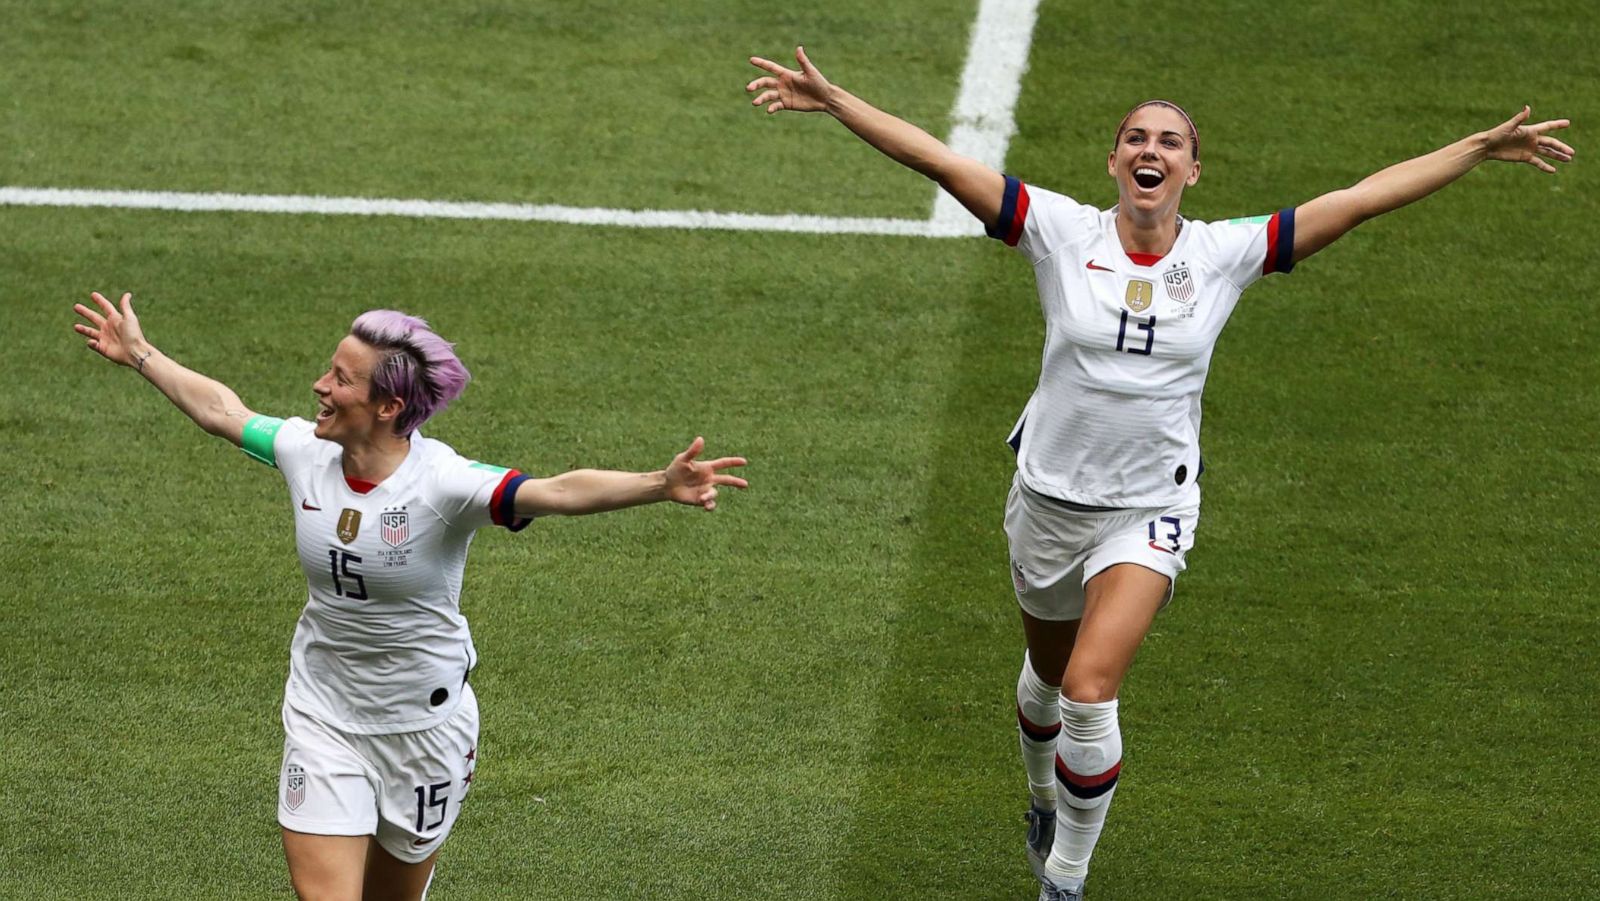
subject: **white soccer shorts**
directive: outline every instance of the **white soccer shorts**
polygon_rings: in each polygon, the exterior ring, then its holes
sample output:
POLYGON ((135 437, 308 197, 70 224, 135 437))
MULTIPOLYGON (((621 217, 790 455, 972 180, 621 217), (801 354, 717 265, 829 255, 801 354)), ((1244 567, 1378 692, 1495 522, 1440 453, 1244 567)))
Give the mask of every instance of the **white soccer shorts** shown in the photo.
POLYGON ((1006 503, 1005 528, 1009 540, 1011 574, 1018 601, 1023 610, 1038 619, 1057 621, 1081 620, 1085 602, 1084 585, 1097 574, 1118 563, 1133 563, 1169 576, 1169 590, 1163 605, 1170 602, 1177 575, 1185 569, 1185 553, 1192 547, 1199 514, 1198 504, 1165 508, 1138 508, 1100 512, 1078 511, 1026 488, 1016 476, 1006 503))
POLYGON ((285 742, 280 781, 278 822, 291 831, 321 835, 375 835, 382 848, 404 863, 422 862, 442 845, 454 824, 470 786, 476 762, 479 715, 475 695, 468 684, 457 710, 442 724, 420 732, 373 735, 346 733, 285 704, 282 711, 285 742))

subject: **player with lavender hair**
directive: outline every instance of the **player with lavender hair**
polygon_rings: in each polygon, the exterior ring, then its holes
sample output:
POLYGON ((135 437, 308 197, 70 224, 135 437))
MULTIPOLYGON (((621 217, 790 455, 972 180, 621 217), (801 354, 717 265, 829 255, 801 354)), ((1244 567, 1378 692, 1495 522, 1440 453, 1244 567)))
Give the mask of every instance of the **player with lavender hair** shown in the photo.
POLYGON ((577 470, 542 479, 466 458, 417 430, 461 394, 471 376, 449 344, 418 318, 385 309, 362 313, 336 348, 327 371, 312 385, 319 407, 314 421, 263 416, 245 407, 233 390, 172 360, 147 342, 126 293, 117 306, 95 292, 95 308, 75 304, 88 348, 143 375, 206 432, 228 440, 253 458, 282 471, 295 506, 296 545, 310 591, 293 639, 282 714, 285 731, 278 814, 292 884, 302 899, 423 898, 437 854, 460 812, 477 761, 478 707, 468 676, 478 660, 459 601, 467 550, 477 528, 495 524, 518 531, 539 515, 583 515, 665 500, 714 510, 719 486, 747 487, 746 481, 719 471, 746 464, 740 456, 697 461, 705 443, 698 437, 663 470, 645 473, 577 470))
POLYGON ((352 325, 351 334, 382 353, 382 359, 374 369, 372 383, 375 395, 400 397, 407 405, 393 426, 398 434, 408 435, 461 394, 470 378, 470 374, 454 353, 452 345, 430 330, 424 320, 395 311, 373 310, 360 315, 352 325))

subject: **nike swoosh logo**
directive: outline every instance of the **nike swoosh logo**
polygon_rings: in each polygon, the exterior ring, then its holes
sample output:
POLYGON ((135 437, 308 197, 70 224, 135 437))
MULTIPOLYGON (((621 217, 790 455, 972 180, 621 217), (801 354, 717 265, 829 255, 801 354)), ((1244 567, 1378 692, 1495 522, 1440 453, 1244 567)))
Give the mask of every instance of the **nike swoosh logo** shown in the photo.
POLYGON ((432 838, 423 838, 415 839, 412 843, 413 847, 417 847, 425 845, 434 841, 436 837, 432 838))
POLYGON ((302 509, 309 511, 319 511, 323 508, 311 506, 308 501, 304 500, 302 502, 302 509))
POLYGON ((1091 270, 1104 271, 1111 272, 1116 270, 1110 268, 1097 265, 1093 259, 1087 263, 1087 268, 1091 270))

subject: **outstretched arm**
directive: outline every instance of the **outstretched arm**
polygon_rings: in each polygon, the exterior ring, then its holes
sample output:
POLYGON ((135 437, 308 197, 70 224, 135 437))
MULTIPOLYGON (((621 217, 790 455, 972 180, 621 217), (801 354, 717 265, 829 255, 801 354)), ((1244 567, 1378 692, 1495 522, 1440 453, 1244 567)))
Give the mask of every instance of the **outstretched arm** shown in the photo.
POLYGON ((704 462, 694 460, 704 448, 704 438, 697 437, 685 451, 677 455, 665 470, 647 473, 592 470, 575 470, 548 478, 527 480, 517 488, 514 505, 518 516, 591 514, 662 501, 669 501, 701 507, 708 511, 715 509, 718 486, 748 487, 746 480, 717 470, 743 466, 748 462, 743 457, 726 457, 704 462))
POLYGON ((825 111, 870 145, 901 164, 933 180, 977 217, 986 227, 994 225, 1000 213, 1005 187, 1004 177, 981 162, 955 153, 946 145, 918 127, 878 109, 827 81, 808 59, 802 46, 796 48, 797 71, 760 57, 751 57, 749 62, 771 74, 751 81, 745 90, 751 93, 760 92, 751 103, 756 106, 766 105, 769 115, 784 110, 800 112, 825 111))
POLYGON ((131 304, 131 294, 125 293, 120 300, 120 310, 96 291, 91 296, 99 311, 79 303, 73 309, 89 323, 75 323, 74 329, 86 339, 86 346, 114 363, 133 368, 164 393, 166 397, 206 432, 240 446, 244 425, 255 414, 244 406, 234 391, 221 383, 181 366, 147 343, 131 304))
POLYGON ((1295 263, 1319 251, 1361 223, 1425 197, 1452 182, 1486 159, 1527 163, 1549 174, 1557 171, 1550 161, 1570 162, 1575 154, 1573 148, 1547 134, 1570 125, 1564 118, 1524 126, 1531 110, 1527 107, 1497 128, 1467 137, 1431 153, 1386 168, 1351 187, 1323 195, 1296 208, 1293 256, 1295 263))

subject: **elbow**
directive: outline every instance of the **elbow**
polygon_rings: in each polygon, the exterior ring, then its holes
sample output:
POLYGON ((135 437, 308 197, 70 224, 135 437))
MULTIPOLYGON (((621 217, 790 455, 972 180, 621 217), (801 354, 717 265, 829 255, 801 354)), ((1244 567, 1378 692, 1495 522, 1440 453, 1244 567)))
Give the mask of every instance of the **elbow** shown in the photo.
POLYGON ((521 517, 532 517, 562 515, 572 515, 568 486, 564 482, 562 476, 545 478, 530 478, 519 486, 515 500, 515 513, 521 517))
POLYGON ((952 188, 959 179, 965 159, 941 144, 938 148, 939 152, 918 158, 912 162, 911 167, 947 191, 953 193, 952 188))
POLYGON ((1344 191, 1348 198, 1345 207, 1349 228, 1353 228, 1390 210, 1394 205, 1386 199, 1382 192, 1375 190, 1364 182, 1344 191))
POLYGON ((204 408, 193 415, 194 422, 206 433, 239 444, 239 435, 250 413, 235 401, 232 405, 220 404, 204 408))
POLYGON ((230 430, 228 421, 222 417, 210 417, 197 420, 197 424, 206 434, 238 444, 239 440, 236 436, 236 430, 230 430))

